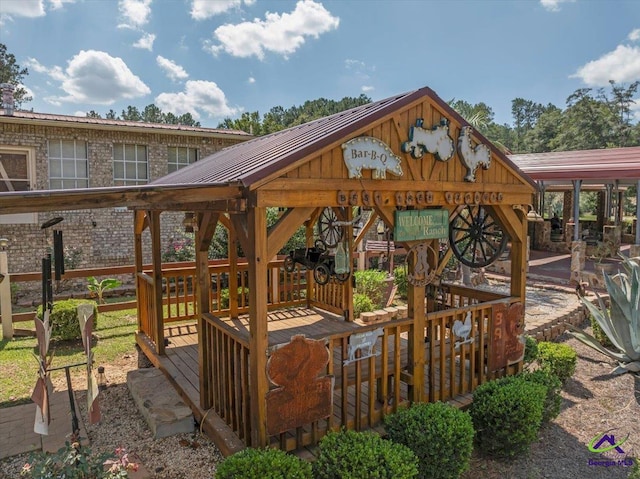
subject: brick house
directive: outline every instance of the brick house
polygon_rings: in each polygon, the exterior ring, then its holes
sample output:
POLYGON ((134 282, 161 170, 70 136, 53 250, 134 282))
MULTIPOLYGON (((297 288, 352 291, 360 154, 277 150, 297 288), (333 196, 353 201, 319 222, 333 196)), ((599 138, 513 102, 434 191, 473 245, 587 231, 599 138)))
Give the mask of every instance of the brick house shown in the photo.
MULTIPOLYGON (((0 192, 15 191, 68 189, 142 185, 227 147, 252 138, 243 131, 101 119, 19 111, 14 110, 4 94, 0 113, 0 192)), ((124 206, 89 210, 2 215, 0 210, 0 237, 9 239, 9 272, 16 273, 40 270, 40 259, 51 246, 51 230, 42 230, 41 223, 60 215, 65 219, 54 228, 63 231, 66 254, 75 256, 75 267, 113 266, 133 264, 133 213, 124 206)), ((182 225, 183 214, 164 213, 162 238, 165 243, 182 225)))

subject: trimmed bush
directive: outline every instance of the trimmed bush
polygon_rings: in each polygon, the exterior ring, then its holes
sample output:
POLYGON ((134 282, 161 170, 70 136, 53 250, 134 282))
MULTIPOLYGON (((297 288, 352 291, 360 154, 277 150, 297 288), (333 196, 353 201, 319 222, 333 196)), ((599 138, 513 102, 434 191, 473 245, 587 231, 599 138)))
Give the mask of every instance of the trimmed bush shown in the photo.
POLYGON ((537 439, 537 435, 541 424, 544 404, 547 392, 545 387, 520 377, 507 377, 480 385, 474 392, 470 412, 476 434, 476 444, 480 452, 486 455, 502 458, 509 458, 528 451, 530 444, 537 439))
POLYGON ((418 477, 418 466, 417 459, 412 451, 403 445, 386 440, 377 435, 367 432, 343 431, 338 433, 332 432, 323 437, 319 445, 320 452, 318 458, 313 465, 314 479, 406 479, 418 477))
POLYGON ((547 342, 540 342, 538 345, 538 362, 543 369, 547 369, 553 374, 557 376, 563 384, 574 374, 577 362, 577 355, 574 349, 568 345, 559 343, 547 342))
POLYGON ((278 449, 263 449, 247 448, 230 456, 217 466, 215 479, 234 479, 238 478, 251 479, 309 479, 313 478, 311 464, 303 460, 278 449))
POLYGON ((539 369, 532 372, 526 372, 520 375, 523 379, 543 386, 547 389, 546 398, 544 404, 543 411, 542 422, 548 422, 557 417, 560 411, 562 399, 560 395, 560 391, 562 387, 562 383, 558 377, 547 370, 543 369, 539 369))
MULTIPOLYGON (((220 309, 228 309, 230 301, 230 292, 229 288, 225 288, 220 291, 220 309)), ((248 292, 249 292, 248 288, 238 287, 237 291, 238 303, 241 304, 243 293, 245 296, 245 304, 249 303, 248 302, 248 292)))
POLYGON ((359 317, 361 313, 374 311, 374 307, 373 303, 369 297, 363 294, 355 293, 353 297, 354 307, 354 317, 357 318, 359 317))
POLYGON ((375 308, 378 309, 384 306, 383 303, 386 284, 387 273, 383 271, 371 270, 366 270, 362 271, 356 271, 354 274, 356 283, 356 287, 354 292, 368 296, 373 303, 375 308))
POLYGON ((526 336, 524 359, 523 358, 524 363, 531 363, 537 360, 539 352, 538 351, 538 344, 534 337, 526 336))
MULTIPOLYGON (((93 331, 97 330, 98 316, 97 304, 95 301, 75 299, 66 300, 54 302, 52 311, 49 318, 52 329, 52 338, 60 340, 72 340, 81 339, 81 331, 77 313, 77 306, 81 304, 92 304, 94 307, 94 314, 93 331)), ((38 306, 37 317, 43 319, 42 310, 42 306, 38 306)))
POLYGON ((408 289, 407 272, 404 267, 397 267, 393 269, 394 279, 394 283, 398 286, 397 292, 399 296, 403 299, 407 299, 408 295, 408 289))
POLYGON ((595 318, 590 314, 590 324, 592 328, 593 337, 603 346, 607 348, 614 348, 614 345, 601 327, 595 318))
POLYGON ((391 440, 404 445, 411 449, 418 458, 419 478, 444 479, 456 479, 468 469, 473 447, 474 430, 470 415, 448 404, 437 402, 416 404, 409 408, 385 417, 385 427, 391 440))

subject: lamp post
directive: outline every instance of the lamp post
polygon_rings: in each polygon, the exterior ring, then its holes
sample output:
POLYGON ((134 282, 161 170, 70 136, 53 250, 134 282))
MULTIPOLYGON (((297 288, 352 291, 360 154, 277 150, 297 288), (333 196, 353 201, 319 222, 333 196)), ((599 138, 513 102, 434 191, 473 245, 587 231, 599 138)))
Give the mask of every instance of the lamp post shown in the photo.
POLYGON ((11 296, 10 279, 8 271, 8 260, 7 255, 8 239, 0 237, 0 314, 2 318, 2 330, 4 339, 9 339, 13 338, 14 330, 13 332, 12 311, 11 296))

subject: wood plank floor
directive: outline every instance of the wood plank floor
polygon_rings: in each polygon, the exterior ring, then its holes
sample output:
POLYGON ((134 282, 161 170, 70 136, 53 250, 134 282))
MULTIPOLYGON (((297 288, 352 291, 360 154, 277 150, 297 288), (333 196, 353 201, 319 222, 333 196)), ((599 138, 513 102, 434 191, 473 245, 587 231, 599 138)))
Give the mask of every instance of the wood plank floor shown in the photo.
MULTIPOLYGON (((333 355, 335 385, 332 417, 316 424, 315 428, 299 428, 298 434, 316 435, 320 431, 338 427, 346 420, 350 421, 356 429, 376 429, 370 413, 379 418, 396 410, 398 404, 409 404, 410 386, 399 380, 393 384, 399 385, 398 391, 394 390, 390 382, 387 391, 387 397, 369 401, 370 391, 378 390, 375 381, 382 376, 380 369, 380 359, 359 361, 344 368, 345 374, 349 375, 346 391, 342 391, 343 385, 342 376, 343 372, 341 348, 334 348, 333 355), (352 380, 356 376, 362 379, 358 391, 352 380), (369 375, 369 367, 375 368, 374 373, 369 375)), ((194 410, 197 418, 212 420, 206 416, 216 416, 212 413, 200 410, 197 326, 195 322, 183 323, 172 323, 165 328, 165 337, 169 340, 165 357, 156 358, 163 364, 162 368, 194 410)), ((269 312, 269 345, 273 346, 289 342, 293 335, 300 334, 316 339, 358 330, 362 325, 344 321, 340 316, 304 308, 269 312)), ((439 379, 433 383, 438 390, 443 386, 446 391, 450 391, 451 382, 460 383, 462 367, 456 366, 457 357, 452 360, 438 361, 433 366, 433 373, 439 379), (443 363, 446 370, 441 382, 440 373, 443 363)), ((227 324, 237 330, 239 335, 248 341, 249 337, 247 315, 234 320, 224 319, 227 324)), ((452 399, 444 392, 444 399, 459 407, 464 407, 470 403, 470 394, 458 395, 452 399)), ((286 446, 297 441, 294 434, 286 433, 277 438, 271 438, 274 442, 286 446)), ((425 399, 430 397, 429 367, 425 367, 425 399)), ((467 382, 471 372, 467 360, 464 375, 467 382)), ((401 348, 406 349, 407 344, 406 334, 402 333, 401 348)), ((224 429, 218 416, 214 428, 224 429)), ((441 391, 436 390, 431 397, 442 398, 441 391)), ((226 434, 234 434, 230 428, 226 434)), ((302 447, 294 447, 299 451, 302 447)))

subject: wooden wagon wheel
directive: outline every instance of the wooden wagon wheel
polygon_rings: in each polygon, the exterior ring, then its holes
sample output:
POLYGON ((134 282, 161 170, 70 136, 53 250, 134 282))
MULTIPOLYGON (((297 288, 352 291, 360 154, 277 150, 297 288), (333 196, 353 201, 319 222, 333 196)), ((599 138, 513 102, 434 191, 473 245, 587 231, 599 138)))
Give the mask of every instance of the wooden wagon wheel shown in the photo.
POLYGON ((481 268, 494 262, 505 250, 508 240, 507 236, 490 212, 480 205, 466 205, 450 223, 449 236, 450 243, 453 253, 460 262, 472 268, 481 268))
POLYGON ((339 220, 336 214, 332 208, 326 207, 321 213, 318 219, 318 234, 320 238, 325 243, 328 248, 334 248, 342 240, 343 234, 343 227, 339 224, 339 220))

